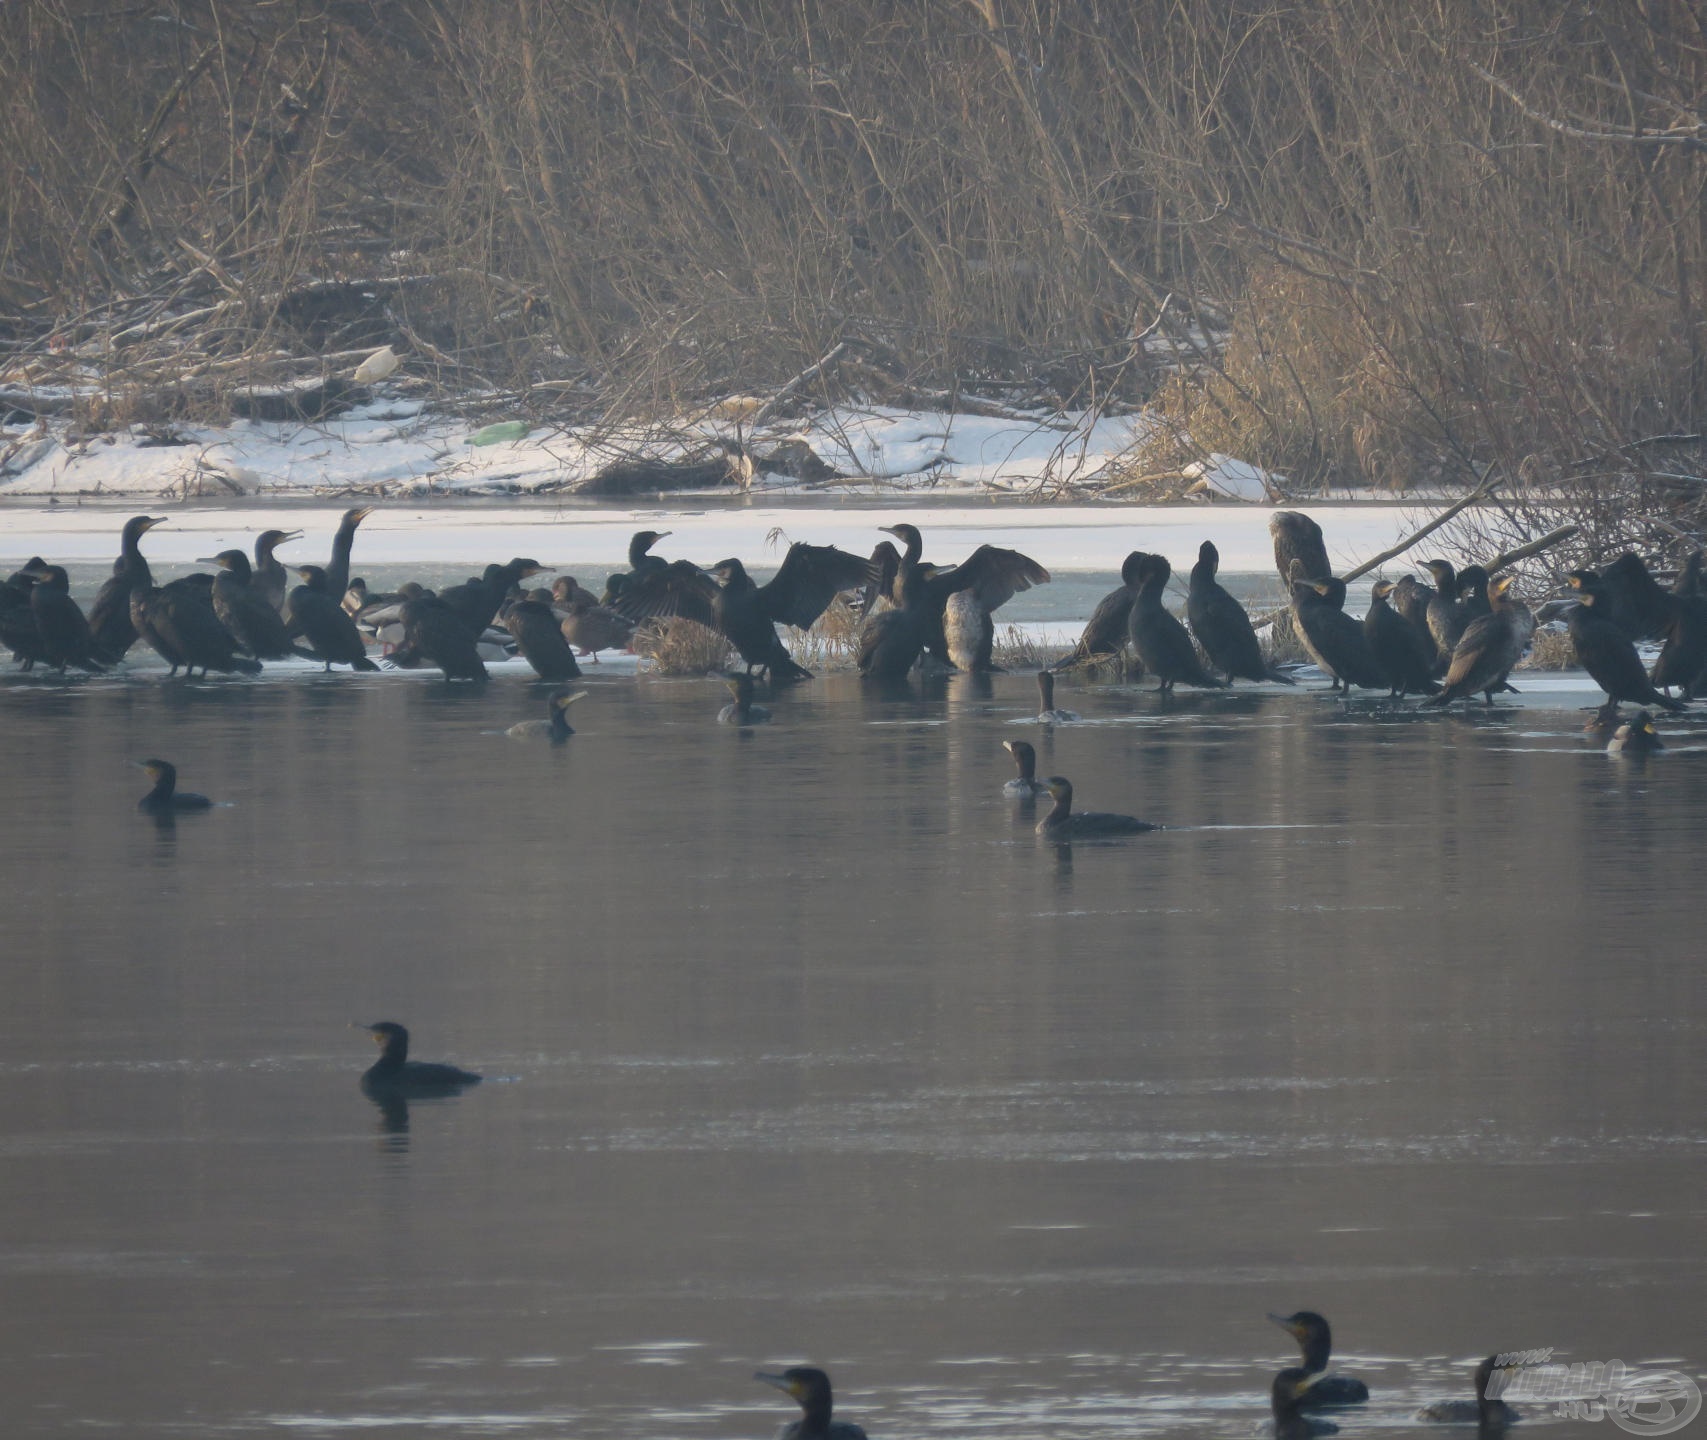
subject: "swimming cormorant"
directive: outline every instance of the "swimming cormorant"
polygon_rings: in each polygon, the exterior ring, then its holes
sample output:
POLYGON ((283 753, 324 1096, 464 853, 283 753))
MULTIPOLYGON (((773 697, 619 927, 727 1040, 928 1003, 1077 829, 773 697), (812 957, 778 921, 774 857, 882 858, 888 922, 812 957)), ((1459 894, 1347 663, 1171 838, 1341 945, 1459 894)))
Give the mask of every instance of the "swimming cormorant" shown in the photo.
POLYGON ((150 569, 140 550, 140 537, 150 529, 165 522, 165 518, 140 515, 128 519, 121 534, 121 553, 114 565, 113 574, 101 587, 90 610, 88 620, 96 653, 112 661, 121 660, 139 636, 130 616, 130 595, 136 589, 151 586, 153 582, 150 569))
POLYGON ((367 657, 365 644, 352 616, 339 604, 328 589, 323 568, 309 565, 296 568, 303 583, 293 588, 289 595, 285 614, 287 633, 293 640, 300 638, 307 642, 307 648, 297 647, 294 653, 322 661, 327 672, 333 664, 347 664, 357 671, 376 672, 380 667, 367 657))
POLYGON ((1036 754, 1033 745, 1027 741, 1012 740, 1001 742, 1014 761, 1017 769, 1017 777, 1007 781, 1003 787, 1003 793, 1010 798, 1023 799, 1034 799, 1039 795, 1047 793, 1047 786, 1036 778, 1036 754))
POLYGON ((1333 680, 1332 689, 1343 688, 1348 696, 1353 685, 1371 689, 1385 688, 1389 682, 1369 648, 1362 625, 1343 612, 1346 590, 1345 582, 1335 577, 1295 581, 1292 586, 1292 607, 1297 630, 1309 654, 1333 680))
POLYGON ((1213 543, 1205 540, 1200 546, 1198 559, 1190 573, 1185 611, 1192 633, 1213 664, 1227 674, 1229 684, 1235 677, 1260 682, 1268 679, 1293 686, 1292 678, 1263 662, 1260 646, 1245 609, 1217 580, 1219 552, 1213 543))
POLYGON ((1441 688, 1432 677, 1436 657, 1432 637, 1417 634, 1416 629, 1388 604, 1388 597, 1396 587, 1390 582, 1382 581, 1373 585, 1371 601, 1363 622, 1365 640, 1378 667, 1388 678, 1390 697, 1400 697, 1412 691, 1428 695, 1437 695, 1441 688))
POLYGON ((70 596, 67 572, 61 566, 43 566, 30 593, 30 606, 39 638, 40 658, 63 675, 68 664, 87 671, 105 670, 105 665, 92 656, 93 635, 82 610, 70 596))
POLYGON ((1364 1403, 1369 1397, 1368 1388, 1363 1382, 1347 1376, 1325 1376, 1331 1353, 1331 1331, 1327 1321, 1317 1312, 1300 1311, 1286 1317, 1269 1312, 1268 1318, 1293 1336, 1300 1346, 1305 1371, 1315 1377, 1308 1394, 1300 1401, 1303 1409, 1364 1403))
POLYGON ((261 533, 254 542, 254 566, 250 584, 279 612, 283 613, 290 588, 290 571, 273 555, 277 547, 302 537, 302 530, 286 531, 271 529, 261 533))
POLYGON ((229 549, 199 563, 212 563, 222 567, 212 583, 212 605, 216 616, 241 649, 260 660, 280 660, 294 655, 284 618, 263 593, 251 586, 251 562, 241 549, 229 549))
POLYGON ((1311 518, 1299 512, 1277 511, 1269 521, 1277 570, 1282 580, 1289 583, 1295 578, 1307 580, 1328 578, 1332 572, 1320 526, 1311 518), (1301 567, 1294 577, 1294 561, 1301 567))
POLYGON ((1148 672, 1158 676, 1160 692, 1170 692, 1177 681, 1205 688, 1221 688, 1226 683, 1204 670, 1192 639, 1182 623, 1163 606, 1162 596, 1172 568, 1164 555, 1148 555, 1139 568, 1139 587, 1129 619, 1129 641, 1148 672))
POLYGON ((1125 815, 1100 812, 1076 812, 1072 811, 1073 791, 1072 783, 1063 776, 1051 776, 1045 782, 1045 788, 1054 802, 1052 809, 1035 826, 1036 834, 1046 839, 1057 840, 1088 839, 1142 833, 1159 829, 1158 825, 1125 815))
POLYGON ((832 1393, 829 1378, 822 1370, 809 1367, 791 1367, 778 1374, 756 1371, 753 1378, 782 1391, 795 1400, 804 1412, 802 1418, 782 1426, 776 1440, 866 1440, 866 1433, 859 1425, 832 1419, 832 1393))
POLYGON ((1654 725, 1651 713, 1642 709, 1629 721, 1619 726, 1607 746, 1608 752, 1636 755, 1648 754, 1665 748, 1654 725))
POLYGON ((765 670, 774 684, 811 678, 811 673, 792 659, 775 628, 780 622, 807 631, 841 591, 859 586, 868 574, 867 560, 835 547, 795 543, 791 544, 775 576, 762 587, 754 582, 739 559, 722 559, 707 573, 682 561, 626 583, 614 608, 636 620, 658 616, 681 616, 723 635, 736 648, 750 673, 756 668, 765 670))
POLYGON ((1054 676, 1048 669, 1039 670, 1036 678, 1039 691, 1040 707, 1036 720, 1045 725, 1065 724, 1077 722, 1080 718, 1076 713, 1056 708, 1054 700, 1054 676))
POLYGON ((1124 661, 1128 653, 1130 614, 1136 598, 1142 564, 1147 557, 1144 551, 1132 551, 1120 567, 1121 586, 1103 597, 1096 606, 1073 652, 1050 667, 1057 672, 1072 668, 1124 661))
POLYGON ((385 1021, 356 1027, 368 1030, 381 1049, 381 1057, 362 1076, 361 1087, 368 1094, 417 1096, 424 1098, 454 1094, 466 1087, 480 1082, 481 1076, 448 1064, 408 1060, 409 1034, 401 1024, 385 1021))
POLYGON ((725 676, 725 683, 732 695, 731 703, 722 707, 717 718, 719 723, 745 727, 769 722, 773 716, 768 708, 753 703, 754 687, 753 677, 745 672, 725 676))
POLYGON ((554 744, 562 742, 575 732, 568 722, 568 707, 586 697, 586 691, 572 692, 566 689, 559 689, 552 692, 547 701, 547 718, 524 721, 513 725, 504 733, 513 738, 548 737, 554 744))
POLYGON ((540 678, 552 682, 561 682, 580 677, 581 673, 560 622, 550 605, 530 600, 512 605, 503 619, 504 626, 514 638, 522 655, 540 678))
POLYGON ((1289 1367, 1277 1373, 1271 1385, 1271 1405, 1275 1440, 1308 1440, 1312 1437, 1338 1433, 1338 1426, 1329 1421, 1315 1419, 1301 1412, 1310 1403, 1312 1390, 1323 1381, 1321 1375, 1299 1367, 1289 1367))
POLYGON ((136 763, 154 780, 153 788, 138 803, 139 809, 152 814, 166 814, 210 809, 213 802, 206 796, 190 792, 181 792, 176 789, 177 771, 173 764, 159 759, 149 759, 136 763))
POLYGON ((1579 603, 1567 612, 1566 620, 1580 663, 1612 701, 1625 701, 1677 711, 1684 710, 1685 704, 1659 692, 1649 680, 1629 636, 1607 616, 1611 600, 1595 572, 1577 570, 1568 577, 1579 603))
POLYGON ((1487 1392, 1497 1368, 1497 1355, 1490 1355, 1478 1364, 1474 1378, 1475 1400, 1456 1399, 1432 1403, 1418 1412, 1416 1419, 1440 1423, 1478 1425, 1483 1436, 1505 1429, 1522 1418, 1520 1412, 1496 1396, 1490 1397, 1487 1392))
POLYGON ((1471 621, 1458 640, 1442 688, 1422 704, 1441 707, 1459 698, 1482 692, 1488 705, 1492 706, 1495 692, 1506 687, 1507 678, 1528 647, 1535 625, 1528 609, 1509 595, 1515 577, 1501 575, 1489 588, 1490 612, 1471 621))

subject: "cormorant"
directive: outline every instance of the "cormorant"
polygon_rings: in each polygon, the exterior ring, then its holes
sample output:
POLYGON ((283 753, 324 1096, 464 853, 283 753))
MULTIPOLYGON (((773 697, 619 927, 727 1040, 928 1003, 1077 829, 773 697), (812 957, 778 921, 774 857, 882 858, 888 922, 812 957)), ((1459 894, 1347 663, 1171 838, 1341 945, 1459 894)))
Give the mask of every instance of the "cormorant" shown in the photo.
POLYGON ((1663 648, 1655 662, 1650 678, 1657 688, 1681 687, 1685 699, 1693 699, 1707 665, 1707 598, 1701 594, 1700 575, 1703 556, 1697 549, 1688 558, 1678 577, 1671 597, 1673 609, 1663 648))
POLYGON ((1288 685, 1296 684, 1292 678, 1265 663, 1253 628, 1244 607, 1217 581, 1219 554, 1214 544, 1205 540, 1200 546, 1198 559, 1190 573, 1186 610, 1192 633, 1209 657, 1211 663, 1227 674, 1229 683, 1237 677, 1256 681, 1272 680, 1288 685))
POLYGON ((131 592, 131 616, 139 635, 170 663, 173 674, 182 665, 190 678, 198 665, 205 675, 211 670, 255 675, 262 672, 260 661, 238 654, 236 643, 215 614, 212 603, 212 577, 199 574, 173 581, 164 587, 139 587, 131 592))
POLYGON ((1075 712, 1056 709, 1054 701, 1054 676, 1048 669, 1039 670, 1036 678, 1040 697, 1040 710, 1036 718, 1043 725, 1065 724, 1077 722, 1080 718, 1075 712))
POLYGON ((1317 1312, 1301 1311, 1286 1317, 1269 1313, 1268 1318, 1292 1335, 1300 1347, 1305 1371, 1314 1377, 1309 1395, 1301 1401, 1303 1409, 1364 1403, 1369 1397, 1368 1388, 1363 1382, 1347 1376, 1325 1376, 1331 1352, 1331 1331, 1327 1321, 1317 1312))
POLYGON ((1033 799, 1047 792, 1047 786, 1036 778, 1036 756, 1034 747, 1027 741, 1003 741, 1002 746, 1014 760, 1018 772, 1016 778, 1009 780, 1003 787, 1004 796, 1017 799, 1033 799))
POLYGON ((375 672, 380 667, 367 657, 365 644, 353 618, 328 590, 324 570, 312 565, 296 568, 303 583, 292 589, 288 598, 286 614, 287 633, 293 640, 299 637, 307 641, 307 650, 299 647, 293 652, 322 661, 327 672, 333 664, 349 664, 353 670, 375 672))
POLYGON ((804 1413, 802 1418, 783 1426, 778 1433, 777 1440, 866 1440, 866 1433, 862 1428, 849 1422, 832 1419, 832 1393, 829 1378, 822 1370, 808 1367, 792 1367, 780 1373, 756 1372, 753 1378, 786 1393, 800 1405, 804 1413))
POLYGON ((327 593, 335 597, 342 597, 349 586, 351 553, 356 530, 365 518, 373 513, 374 507, 355 507, 344 512, 334 537, 331 557, 325 569, 327 593))
POLYGON ((1490 587, 1490 612, 1469 622, 1456 645, 1443 687, 1422 704, 1441 707, 1456 699, 1482 692, 1489 707, 1497 690, 1505 688, 1508 675, 1528 647, 1535 625, 1528 609, 1508 594, 1515 578, 1507 575, 1496 579, 1490 587))
POLYGON ((834 547, 792 543, 774 577, 762 587, 752 581, 740 559, 722 559, 707 573, 683 561, 627 582, 615 605, 619 612, 635 620, 659 616, 680 616, 721 634, 737 649, 750 674, 755 667, 767 671, 773 684, 811 678, 811 673, 792 660, 775 629, 778 622, 809 630, 840 591, 856 587, 867 577, 867 560, 834 547))
POLYGON ((488 564, 480 577, 440 590, 437 600, 459 619, 477 640, 493 622, 510 589, 524 578, 543 572, 545 568, 535 560, 517 557, 503 565, 488 564))
POLYGON ((488 677, 477 648, 478 631, 471 631, 457 612, 437 596, 424 596, 402 603, 399 617, 402 628, 402 643, 391 653, 390 662, 402 668, 416 668, 426 664, 436 665, 442 672, 446 681, 457 680, 485 681, 488 677))
POLYGON ((1425 562, 1424 568, 1428 570, 1435 582, 1434 593, 1428 599, 1425 612, 1429 629, 1434 639, 1438 658, 1437 671, 1443 673, 1470 617, 1465 614, 1458 600, 1459 578, 1452 564, 1442 558, 1425 562))
POLYGON ((1578 605, 1567 611, 1566 620, 1580 663, 1612 701, 1625 701, 1677 711, 1684 710, 1685 704, 1659 692, 1649 680, 1628 634, 1606 615, 1611 603, 1607 592, 1594 571, 1571 571, 1568 582, 1577 593, 1578 605))
POLYGON ((1292 607, 1297 629, 1309 654, 1333 680, 1331 690, 1343 687, 1348 696, 1353 685, 1371 689, 1386 688, 1388 681, 1367 644, 1362 625, 1343 612, 1346 590, 1345 582, 1334 576, 1326 579, 1300 580, 1292 584, 1292 607))
POLYGON ((511 726, 505 733, 511 738, 526 738, 546 736, 555 744, 561 743, 575 732, 568 722, 568 707, 586 697, 586 691, 572 692, 566 689, 559 689, 552 692, 547 701, 547 718, 524 721, 511 726))
POLYGON ((1432 677, 1436 656, 1432 637, 1418 634, 1415 628, 1386 602, 1396 586, 1391 582, 1382 581, 1373 585, 1371 602, 1363 621, 1365 641, 1378 667, 1388 678, 1390 697, 1401 697, 1411 690, 1428 695, 1438 695, 1440 687, 1432 677))
POLYGON ((165 518, 140 515, 127 520, 121 535, 121 553, 114 565, 113 574, 101 587, 90 610, 88 620, 96 652, 113 661, 121 659, 139 637, 130 615, 130 596, 135 589, 150 587, 153 582, 150 569, 140 550, 140 537, 150 529, 165 522, 165 518))
POLYGON ((1474 1378, 1475 1400, 1457 1399, 1433 1403, 1419 1411, 1416 1418, 1423 1421, 1453 1424, 1477 1424, 1484 1435, 1502 1430, 1521 1419, 1521 1413, 1502 1399, 1488 1396, 1490 1382, 1497 1369, 1497 1356, 1491 1354, 1478 1364, 1474 1378))
POLYGON ((284 618, 263 593, 251 586, 251 562, 242 550, 229 549, 199 563, 212 563, 221 567, 212 584, 212 607, 219 620, 241 649, 260 660, 279 660, 295 655, 284 618))
POLYGON ((173 764, 160 759, 149 759, 136 763, 154 780, 153 788, 138 803, 139 809, 152 814, 167 814, 210 809, 213 802, 206 796, 190 792, 181 792, 176 790, 177 770, 173 764))
POLYGON ((769 722, 773 716, 768 708, 753 703, 754 685, 752 676, 746 672, 725 676, 725 682, 732 695, 731 703, 720 709, 717 719, 719 723, 745 727, 769 722))
POLYGON ((1271 1404, 1275 1440, 1308 1440, 1312 1437, 1338 1433, 1338 1427, 1331 1422, 1312 1418, 1301 1412, 1310 1401, 1312 1389, 1321 1383, 1321 1375, 1298 1367, 1289 1367, 1277 1373, 1271 1385, 1271 1404))
POLYGON ((1619 726, 1607 746, 1608 752, 1637 755, 1645 755, 1665 748, 1654 725, 1651 713, 1645 709, 1637 713, 1633 719, 1619 726))
POLYGON ((281 614, 284 610, 288 592, 291 588, 289 571, 273 554, 279 545, 301 538, 303 533, 299 530, 289 532, 271 529, 261 533, 254 542, 254 566, 250 584, 281 614))
POLYGON ((62 567, 49 565, 40 570, 38 579, 30 593, 30 606, 39 638, 40 658, 63 675, 68 664, 90 672, 104 670, 106 665, 92 657, 93 639, 91 628, 79 606, 70 596, 67 572, 62 567))
POLYGON ((520 652, 541 679, 551 682, 561 682, 580 677, 581 673, 558 618, 550 605, 529 600, 512 605, 503 619, 504 626, 515 639, 520 652))
POLYGON ((46 566, 46 561, 33 556, 24 569, 14 573, 0 586, 0 643, 12 652, 13 657, 27 672, 46 656, 31 604, 32 592, 46 566))
POLYGON ((1672 621, 1675 605, 1675 596, 1667 592, 1653 579, 1641 557, 1628 551, 1613 561, 1600 572, 1601 583, 1610 599, 1610 619, 1630 638, 1637 641, 1658 639, 1664 636, 1672 621))
POLYGON ((1122 585, 1099 600, 1076 646, 1070 654, 1049 668, 1057 671, 1123 660, 1128 652, 1130 614, 1136 598, 1142 566, 1147 557, 1145 552, 1135 550, 1127 556, 1120 569, 1122 585))
POLYGON ((1311 518, 1299 512, 1277 511, 1271 518, 1269 524, 1277 570, 1282 580, 1290 584, 1294 577, 1306 580, 1328 578, 1332 572, 1320 526, 1311 518), (1295 561, 1301 566, 1296 577, 1292 568, 1295 561))
POLYGON ((653 577, 668 567, 670 562, 648 553, 660 539, 670 536, 673 532, 658 532, 646 530, 634 533, 627 549, 628 571, 615 573, 607 578, 606 587, 600 599, 601 604, 614 607, 629 583, 653 577))
POLYGON ((381 1050, 381 1057, 362 1076, 361 1087, 368 1095, 432 1097, 455 1094, 465 1087, 479 1083, 482 1077, 449 1064, 408 1060, 409 1034, 401 1024, 385 1021, 356 1027, 368 1030, 381 1050))
POLYGON ((1088 839, 1142 833, 1162 828, 1131 816, 1100 812, 1072 812, 1073 788, 1070 781, 1060 776, 1051 776, 1043 784, 1054 802, 1052 810, 1034 826, 1036 834, 1050 840, 1088 839))
POLYGON ((945 612, 950 595, 971 589, 984 612, 993 612, 1016 593, 1050 580, 1048 570, 1018 551, 985 545, 980 546, 962 563, 952 567, 927 566, 922 560, 922 538, 917 528, 906 523, 879 528, 901 540, 903 548, 889 597, 901 607, 915 606, 923 647, 946 666, 970 669, 989 668, 988 651, 981 653, 983 629, 963 614, 958 627, 962 643, 974 642, 974 651, 959 648, 959 661, 950 649, 945 626, 945 612))
POLYGON ((1166 556, 1148 555, 1140 567, 1140 584, 1129 619, 1129 639, 1147 671, 1158 676, 1160 692, 1170 692, 1177 681, 1204 688, 1221 688, 1226 683, 1204 670, 1192 639, 1181 622, 1164 608, 1162 594, 1172 572, 1166 556))

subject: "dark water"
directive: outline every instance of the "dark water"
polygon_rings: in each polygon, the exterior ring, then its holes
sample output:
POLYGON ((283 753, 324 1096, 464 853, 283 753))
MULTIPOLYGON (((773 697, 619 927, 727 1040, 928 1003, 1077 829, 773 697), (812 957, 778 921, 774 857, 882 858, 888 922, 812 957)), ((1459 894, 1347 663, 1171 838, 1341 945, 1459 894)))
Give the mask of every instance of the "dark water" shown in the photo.
MULTIPOLYGON (((756 1366, 811 1360, 832 1370, 842 1411, 884 1436, 1251 1435, 1274 1370, 1296 1352, 1263 1313, 1315 1307, 1334 1321, 1338 1367, 1368 1379, 1376 1400, 1344 1428, 1404 1435, 1420 1402, 1467 1392, 1470 1364, 1488 1351, 1552 1345, 1564 1359, 1672 1365, 1699 1377, 1707 1360, 1707 987, 1700 956, 1707 730, 1673 723, 1674 749, 1645 765, 1608 759, 1579 737, 1585 694, 1526 683, 1525 710, 1461 719, 1274 689, 1198 698, 1062 689, 1091 723, 1039 734, 1029 675, 876 700, 845 676, 801 686, 770 727, 742 735, 710 724, 720 687, 595 674, 563 748, 491 733, 540 709, 537 690, 509 674, 474 695, 421 675, 317 676, 298 671, 246 682, 0 680, 7 771, 0 1030, 0 1417, 11 1434, 737 1437, 770 1434, 789 1405, 748 1377, 756 1366), (1000 787, 1010 774, 999 740, 1024 736, 1077 785, 1081 806, 1134 811, 1173 828, 1120 845, 1041 848, 1000 787), (351 1020, 405 1021, 420 1053, 484 1071, 479 1089, 387 1118, 356 1087, 372 1048, 351 1020), (146 782, 129 762, 157 753, 227 806, 160 831, 133 807, 146 782)), ((1546 1434, 1610 1436, 1611 1425, 1564 1422, 1546 1434)))

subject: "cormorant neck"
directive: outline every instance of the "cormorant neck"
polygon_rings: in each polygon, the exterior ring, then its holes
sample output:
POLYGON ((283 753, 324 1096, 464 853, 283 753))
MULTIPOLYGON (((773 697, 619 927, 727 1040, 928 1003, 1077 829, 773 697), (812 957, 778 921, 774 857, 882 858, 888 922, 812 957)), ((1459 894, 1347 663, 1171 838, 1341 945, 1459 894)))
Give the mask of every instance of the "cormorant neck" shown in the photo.
POLYGON ((1327 1371, 1331 1349, 1331 1335, 1316 1334, 1309 1337, 1302 1343, 1303 1357, 1303 1368, 1312 1375, 1327 1371))
POLYGON ((175 791, 176 775, 169 771, 162 771, 157 775, 149 797, 152 800, 167 801, 173 798, 175 791))

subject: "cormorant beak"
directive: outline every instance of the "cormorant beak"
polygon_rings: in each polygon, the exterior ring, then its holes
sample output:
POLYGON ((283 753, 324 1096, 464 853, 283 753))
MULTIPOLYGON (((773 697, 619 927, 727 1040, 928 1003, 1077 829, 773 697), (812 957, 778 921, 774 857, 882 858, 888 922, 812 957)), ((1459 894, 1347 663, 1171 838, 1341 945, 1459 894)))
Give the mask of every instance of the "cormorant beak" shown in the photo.
POLYGON ((795 1384, 782 1375, 759 1371, 754 1373, 753 1378, 784 1392, 797 1401, 801 1398, 795 1384))
POLYGON ((877 527, 880 531, 900 538, 898 527, 892 526, 881 526, 877 527))
POLYGON ((1302 1340, 1303 1336, 1303 1327, 1295 1324, 1287 1318, 1268 1312, 1267 1318, 1285 1330, 1296 1339, 1302 1340))
POLYGON ((169 517, 147 517, 141 529, 145 533, 155 527, 166 523, 169 517))
POLYGON ((275 542, 275 546, 282 545, 303 538, 304 531, 298 530, 285 533, 282 538, 275 542))
POLYGON ((200 564, 209 564, 219 566, 224 569, 224 562, 217 557, 198 557, 195 563, 200 564))

